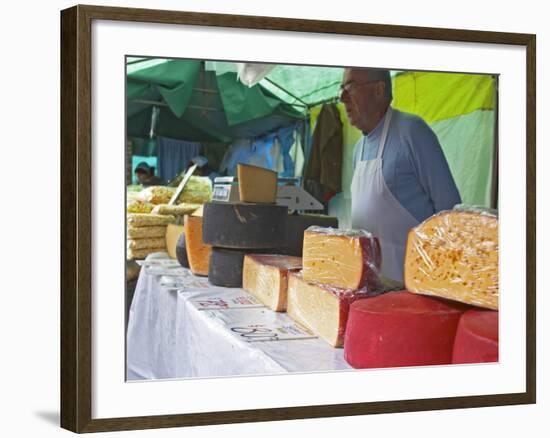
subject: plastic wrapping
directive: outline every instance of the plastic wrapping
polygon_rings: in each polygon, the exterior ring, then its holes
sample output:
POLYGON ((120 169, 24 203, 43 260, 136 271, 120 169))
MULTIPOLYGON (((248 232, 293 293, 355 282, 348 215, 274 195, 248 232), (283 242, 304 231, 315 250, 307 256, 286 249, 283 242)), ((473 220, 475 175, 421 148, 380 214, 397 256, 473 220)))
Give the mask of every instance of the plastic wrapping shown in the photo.
MULTIPOLYGON (((177 203, 181 203, 185 202, 202 204, 211 200, 212 196, 212 183, 209 177, 191 176, 186 184, 184 189, 177 201, 177 203)), ((185 174, 185 170, 173 180, 170 183, 169 189, 173 189, 175 191, 185 174)))
POLYGON ((151 186, 142 190, 139 194, 139 199, 142 201, 157 205, 158 204, 168 204, 176 189, 172 187, 158 186, 151 186))
POLYGON ((354 290, 366 287, 371 291, 380 287, 379 274, 382 254, 378 238, 363 230, 345 230, 313 226, 307 229, 304 234, 303 259, 303 276, 306 281, 325 284, 344 289, 354 290))
POLYGON ((131 239, 127 239, 127 249, 136 249, 159 248, 163 248, 165 245, 165 239, 160 237, 156 238, 149 238, 131 239))
POLYGON ((242 274, 242 285, 244 289, 252 294, 268 307, 275 311, 285 311, 287 307, 287 299, 288 277, 290 272, 299 271, 302 267, 302 259, 298 257, 282 255, 247 254, 244 259, 242 274))
POLYGON ((155 214, 181 216, 186 214, 190 214, 197 210, 202 204, 184 203, 180 203, 182 204, 174 205, 160 204, 153 207, 151 212, 155 214))
POLYGON ((145 238, 164 237, 166 233, 166 225, 152 226, 143 226, 137 227, 130 225, 127 228, 127 238, 145 238))
POLYGON ((499 287, 499 259, 498 216, 491 210, 461 206, 455 209, 441 212, 427 219, 409 232, 405 257, 405 285, 409 291, 422 294, 437 296, 495 310, 498 309, 499 287))
POLYGON ((131 213, 127 215, 127 222, 129 226, 136 227, 154 226, 165 225, 175 222, 176 218, 171 215, 162 215, 142 213, 131 213))
POLYGON ((301 273, 290 273, 288 281, 288 293, 287 312, 290 317, 310 330, 334 347, 343 347, 345 331, 350 304, 358 299, 374 296, 379 294, 366 288, 355 290, 345 289, 318 283, 307 282, 301 273))
POLYGON ((127 213, 151 213, 151 212, 155 206, 153 204, 139 200, 131 200, 127 202, 127 207, 126 209, 127 213))

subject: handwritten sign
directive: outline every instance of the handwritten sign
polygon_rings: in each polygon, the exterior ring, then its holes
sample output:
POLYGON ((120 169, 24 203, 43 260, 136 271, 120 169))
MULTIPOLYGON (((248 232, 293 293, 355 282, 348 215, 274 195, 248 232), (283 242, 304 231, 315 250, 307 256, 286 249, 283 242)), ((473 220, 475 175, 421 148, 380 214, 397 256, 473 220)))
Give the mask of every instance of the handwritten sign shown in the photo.
POLYGON ((234 296, 216 296, 198 297, 190 300, 197 309, 202 310, 222 309, 239 308, 254 308, 263 307, 263 304, 254 297, 247 294, 241 294, 234 296))
POLYGON ((315 335, 293 323, 286 324, 251 324, 227 327, 233 334, 240 339, 246 342, 258 342, 275 341, 292 340, 316 338, 315 335))

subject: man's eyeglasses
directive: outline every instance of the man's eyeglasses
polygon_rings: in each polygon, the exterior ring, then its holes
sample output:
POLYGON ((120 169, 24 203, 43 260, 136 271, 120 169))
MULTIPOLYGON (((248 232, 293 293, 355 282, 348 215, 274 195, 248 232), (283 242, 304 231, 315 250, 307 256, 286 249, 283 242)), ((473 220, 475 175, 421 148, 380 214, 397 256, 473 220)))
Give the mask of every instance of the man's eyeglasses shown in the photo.
POLYGON ((344 92, 350 94, 354 88, 360 86, 369 84, 377 82, 382 82, 380 81, 382 80, 378 79, 377 80, 373 80, 362 82, 358 82, 350 81, 340 86, 340 95, 344 94, 344 92))

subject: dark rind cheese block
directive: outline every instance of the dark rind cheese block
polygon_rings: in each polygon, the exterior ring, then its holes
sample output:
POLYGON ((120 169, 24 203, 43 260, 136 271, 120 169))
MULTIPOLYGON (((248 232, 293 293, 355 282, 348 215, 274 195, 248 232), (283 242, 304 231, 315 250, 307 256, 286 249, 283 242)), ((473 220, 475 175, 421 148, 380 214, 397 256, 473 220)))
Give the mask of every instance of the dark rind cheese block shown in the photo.
POLYGON ((176 257, 178 261, 182 267, 189 268, 189 262, 187 254, 186 246, 185 241, 185 233, 182 233, 179 238, 176 245, 176 257))
POLYGON ((206 244, 218 247, 238 249, 268 249, 280 247, 285 238, 286 224, 289 209, 285 206, 262 204, 212 202, 204 205, 203 216, 203 240, 206 244))
POLYGON ((213 247, 210 258, 208 276, 210 283, 217 286, 238 288, 242 287, 243 271, 243 263, 245 254, 254 253, 254 250, 242 250, 222 248, 213 247))
POLYGON ((457 364, 464 363, 498 362, 499 358, 499 342, 498 311, 471 309, 463 314, 459 322, 453 350, 453 363, 457 364))
POLYGON ((287 217, 286 238, 286 242, 285 246, 280 248, 281 253, 300 257, 302 256, 303 248, 304 233, 307 228, 314 225, 318 226, 334 228, 338 228, 338 218, 324 215, 308 214, 292 214, 287 217))
POLYGON ((458 323, 462 313, 469 308, 462 304, 440 299, 414 294, 407 291, 397 291, 358 301, 351 305, 344 342, 344 358, 353 368, 376 368, 448 364, 452 363, 453 347, 458 323))
POLYGON ((288 281, 287 308, 288 315, 294 320, 311 331, 334 347, 342 347, 344 343, 344 337, 350 304, 359 299, 365 298, 372 295, 366 289, 358 290, 348 290, 329 286, 324 284, 306 282, 301 273, 290 273, 288 281))
POLYGON ((243 288, 255 296, 264 304, 275 311, 285 311, 287 304, 288 277, 290 272, 299 271, 302 266, 302 259, 299 257, 284 255, 264 254, 250 254, 244 257, 243 270, 243 288))

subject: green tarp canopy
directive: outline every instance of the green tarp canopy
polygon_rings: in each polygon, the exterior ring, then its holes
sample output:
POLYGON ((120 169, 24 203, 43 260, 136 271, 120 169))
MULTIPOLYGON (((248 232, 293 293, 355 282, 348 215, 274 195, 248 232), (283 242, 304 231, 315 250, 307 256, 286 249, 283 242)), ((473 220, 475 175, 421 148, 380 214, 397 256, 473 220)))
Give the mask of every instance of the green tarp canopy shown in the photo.
POLYGON ((305 118, 307 114, 306 106, 294 105, 284 100, 267 88, 259 84, 250 88, 239 82, 235 71, 207 69, 205 61, 187 60, 145 59, 127 58, 127 129, 129 137, 148 137, 151 126, 152 108, 160 109, 154 130, 154 134, 167 137, 191 141, 228 143, 239 138, 253 138, 305 118))

